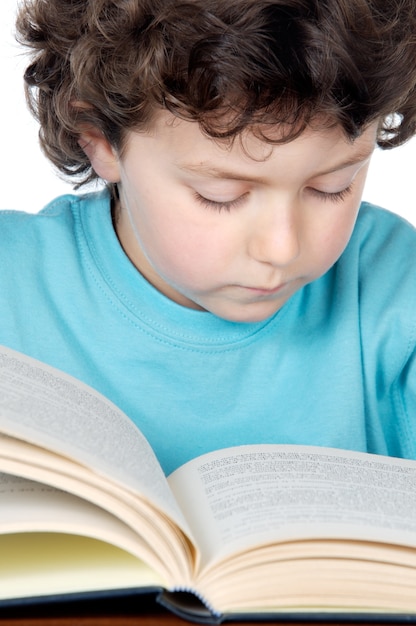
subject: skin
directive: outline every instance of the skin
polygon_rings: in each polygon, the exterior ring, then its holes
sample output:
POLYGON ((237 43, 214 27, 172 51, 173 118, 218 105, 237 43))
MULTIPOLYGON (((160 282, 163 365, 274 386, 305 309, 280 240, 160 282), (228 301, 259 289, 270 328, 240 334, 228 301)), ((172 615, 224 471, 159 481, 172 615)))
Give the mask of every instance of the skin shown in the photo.
MULTIPOLYGON (((279 310, 295 292, 324 274, 338 259, 349 241, 356 220, 371 155, 375 147, 377 124, 372 124, 353 142, 347 139, 339 127, 323 130, 309 128, 300 137, 286 144, 270 145, 248 133, 231 145, 212 140, 203 134, 196 123, 176 119, 167 113, 160 113, 148 133, 130 132, 121 157, 98 132, 90 131, 82 135, 81 142, 97 174, 107 181, 118 183, 120 196, 119 218, 116 225, 117 235, 127 255, 144 277, 162 293, 182 306, 210 312, 227 320, 249 322, 264 320, 279 310)), ((272 136, 279 139, 279 127, 272 136)))

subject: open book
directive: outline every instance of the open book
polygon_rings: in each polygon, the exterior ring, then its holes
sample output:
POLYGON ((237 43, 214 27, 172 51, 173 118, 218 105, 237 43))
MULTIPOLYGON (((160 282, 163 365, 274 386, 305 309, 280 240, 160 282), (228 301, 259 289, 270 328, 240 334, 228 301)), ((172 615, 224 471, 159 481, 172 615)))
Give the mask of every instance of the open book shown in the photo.
POLYGON ((0 607, 33 599, 69 598, 73 595, 136 590, 139 613, 141 590, 158 592, 161 602, 190 619, 212 623, 239 617, 313 616, 346 616, 379 613, 407 621, 416 615, 416 462, 332 449, 281 445, 251 445, 216 451, 190 461, 166 478, 151 448, 131 420, 98 393, 69 376, 8 349, 0 347, 0 607))

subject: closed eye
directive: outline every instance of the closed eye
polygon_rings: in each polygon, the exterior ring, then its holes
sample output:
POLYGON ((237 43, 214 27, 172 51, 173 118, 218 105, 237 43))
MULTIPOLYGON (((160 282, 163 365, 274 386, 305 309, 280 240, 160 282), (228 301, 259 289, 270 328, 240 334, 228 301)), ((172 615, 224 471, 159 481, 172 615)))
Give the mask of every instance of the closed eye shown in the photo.
POLYGON ((194 192, 194 196, 197 201, 204 207, 216 210, 219 212, 222 211, 229 211, 237 207, 244 202, 248 194, 246 193, 240 196, 235 199, 228 201, 219 201, 210 199, 203 196, 197 192, 194 192))
POLYGON ((349 195, 351 194, 353 186, 351 183, 349 186, 342 190, 337 192, 327 192, 312 188, 309 188, 309 191, 319 198, 324 201, 341 202, 349 195))
MULTIPOLYGON (((207 198, 199 193, 194 191, 194 196, 198 203, 207 208, 216 210, 217 212, 224 211, 230 212, 233 209, 237 208, 246 200, 248 193, 243 194, 235 199, 228 201, 220 201, 207 198)), ((344 189, 337 192, 327 192, 313 188, 308 188, 308 191, 320 199, 320 200, 334 202, 341 202, 352 193, 353 184, 351 184, 344 189)))

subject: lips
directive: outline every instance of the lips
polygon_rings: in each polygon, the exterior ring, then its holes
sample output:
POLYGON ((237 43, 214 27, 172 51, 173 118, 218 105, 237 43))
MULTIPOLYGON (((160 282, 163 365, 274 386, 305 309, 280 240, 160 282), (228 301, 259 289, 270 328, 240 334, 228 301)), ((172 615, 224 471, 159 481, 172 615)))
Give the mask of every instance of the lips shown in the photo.
POLYGON ((244 288, 248 290, 248 291, 262 295, 272 295, 282 290, 286 284, 287 283, 283 283, 271 288, 267 287, 250 287, 248 286, 244 288))

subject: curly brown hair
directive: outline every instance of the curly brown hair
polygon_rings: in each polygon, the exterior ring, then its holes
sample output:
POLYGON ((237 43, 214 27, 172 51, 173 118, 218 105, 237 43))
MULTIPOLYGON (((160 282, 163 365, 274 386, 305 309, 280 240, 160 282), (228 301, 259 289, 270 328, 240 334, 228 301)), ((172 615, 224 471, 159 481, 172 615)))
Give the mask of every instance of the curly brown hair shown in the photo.
POLYGON ((233 139, 248 128, 260 130, 267 141, 267 125, 283 124, 288 131, 282 140, 290 141, 315 119, 327 119, 328 123, 341 125, 346 135, 353 139, 372 121, 381 120, 378 143, 383 149, 401 144, 416 133, 416 0, 25 0, 18 15, 17 34, 19 41, 32 50, 33 59, 25 74, 27 98, 32 111, 41 123, 40 139, 44 151, 61 172, 85 182, 97 177, 78 142, 80 128, 90 124, 99 129, 116 149, 122 152, 126 131, 147 129, 158 110, 165 109, 179 117, 198 122, 208 136, 233 139))

